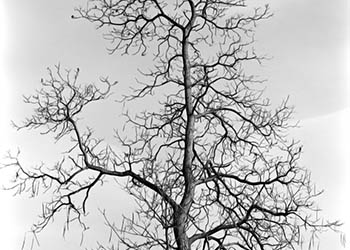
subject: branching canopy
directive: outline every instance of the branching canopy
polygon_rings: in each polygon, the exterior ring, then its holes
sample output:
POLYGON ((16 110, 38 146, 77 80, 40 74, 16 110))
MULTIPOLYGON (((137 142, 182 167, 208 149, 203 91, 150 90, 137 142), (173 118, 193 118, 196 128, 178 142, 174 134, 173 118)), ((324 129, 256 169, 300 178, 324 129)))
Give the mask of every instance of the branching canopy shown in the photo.
POLYGON ((338 222, 326 223, 318 219, 314 198, 319 195, 310 181, 310 173, 298 164, 302 148, 299 143, 288 138, 289 122, 293 110, 285 100, 279 107, 272 109, 268 100, 263 98, 259 80, 243 72, 250 61, 259 63, 263 58, 255 53, 252 44, 254 40, 254 28, 258 22, 271 16, 268 6, 247 11, 245 0, 91 0, 84 9, 79 7, 74 17, 91 21, 106 31, 105 38, 111 41, 110 53, 154 55, 154 68, 148 72, 144 72, 138 88, 122 100, 125 102, 155 94, 160 101, 159 110, 148 110, 133 117, 126 114, 129 126, 135 128, 135 134, 117 132, 116 137, 125 153, 119 156, 102 140, 96 139, 91 131, 79 125, 79 116, 85 107, 108 97, 115 85, 107 79, 101 79, 103 86, 79 86, 78 81, 78 70, 73 73, 63 72, 60 66, 49 72, 49 78, 42 81, 43 89, 24 100, 35 106, 34 115, 16 127, 40 129, 44 134, 53 134, 57 140, 67 137, 71 138, 71 144, 64 154, 64 159, 51 168, 43 165, 35 169, 28 169, 19 162, 17 156, 10 156, 12 165, 17 167, 13 189, 20 193, 24 191, 36 193, 40 187, 52 194, 52 201, 44 205, 41 223, 35 225, 35 231, 42 230, 57 212, 68 209, 67 222, 80 218, 85 212, 85 207, 91 189, 106 178, 124 178, 126 182, 124 189, 137 199, 139 205, 133 217, 124 219, 122 227, 117 227, 103 214, 107 223, 117 237, 122 249, 227 249, 248 250, 296 249, 300 243, 303 229, 315 232, 338 227, 338 222))

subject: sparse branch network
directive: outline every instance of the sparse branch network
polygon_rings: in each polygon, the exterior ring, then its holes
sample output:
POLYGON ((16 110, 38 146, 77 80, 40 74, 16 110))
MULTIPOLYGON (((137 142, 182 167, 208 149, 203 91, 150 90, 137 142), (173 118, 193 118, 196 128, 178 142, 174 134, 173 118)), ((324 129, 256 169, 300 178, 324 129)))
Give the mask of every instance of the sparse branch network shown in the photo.
POLYGON ((43 87, 37 94, 25 99, 28 103, 35 105, 34 115, 17 128, 29 128, 42 129, 44 134, 54 134, 57 141, 70 135, 71 147, 66 153, 66 157, 51 169, 43 165, 31 170, 21 166, 17 156, 8 156, 11 161, 7 166, 17 166, 13 189, 36 193, 40 185, 46 190, 53 190, 53 200, 45 205, 42 221, 34 227, 40 231, 54 215, 64 208, 74 212, 77 219, 84 214, 90 190, 107 178, 119 178, 124 177, 127 181, 124 188, 138 200, 137 216, 126 219, 119 229, 102 212, 106 222, 125 249, 227 249, 252 250, 293 249, 302 241, 301 226, 314 233, 327 229, 336 229, 340 222, 323 223, 318 217, 314 199, 318 194, 311 183, 309 172, 298 165, 302 147, 299 143, 287 138, 288 130, 294 126, 289 123, 293 110, 285 100, 273 110, 260 87, 261 82, 243 71, 250 61, 259 63, 265 58, 255 53, 253 47, 255 26, 259 22, 272 16, 267 5, 247 12, 246 0, 176 0, 172 1, 152 0, 90 0, 85 8, 78 8, 75 17, 91 21, 106 31, 105 38, 112 42, 110 53, 154 55, 154 68, 142 74, 144 81, 139 81, 140 87, 124 98, 125 102, 146 97, 157 91, 165 98, 159 97, 161 106, 157 111, 148 110, 133 117, 127 113, 128 125, 135 128, 135 134, 124 137, 120 131, 116 135, 121 147, 127 151, 121 156, 102 140, 94 138, 92 131, 81 127, 78 118, 85 106, 108 97, 115 85, 106 78, 100 79, 105 86, 100 88, 94 85, 78 86, 77 81, 79 71, 63 73, 59 67, 49 73, 49 79, 42 81, 43 87), (82 193, 84 198, 78 203, 72 197, 82 193), (87 179, 83 179, 82 173, 89 173, 87 179))

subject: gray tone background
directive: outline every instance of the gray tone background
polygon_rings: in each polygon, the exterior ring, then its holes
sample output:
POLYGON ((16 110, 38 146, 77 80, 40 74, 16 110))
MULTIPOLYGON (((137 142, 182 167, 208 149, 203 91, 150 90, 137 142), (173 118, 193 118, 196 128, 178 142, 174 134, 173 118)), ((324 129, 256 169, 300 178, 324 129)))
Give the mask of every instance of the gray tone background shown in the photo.
MULTIPOLYGON (((302 164, 311 169, 313 178, 319 189, 326 189, 318 204, 324 211, 320 214, 330 219, 341 219, 345 224, 342 229, 350 237, 350 220, 348 215, 350 182, 349 173, 349 87, 349 8, 347 0, 247 0, 248 4, 259 5, 270 4, 274 16, 269 20, 263 21, 258 25, 256 35, 256 52, 274 57, 259 68, 254 68, 255 72, 268 80, 266 87, 266 96, 271 98, 273 104, 277 104, 288 95, 291 103, 296 106, 295 120, 300 120, 301 128, 291 131, 291 136, 301 140, 305 147, 302 164)), ((47 76, 46 67, 61 63, 63 67, 72 68, 79 67, 81 71, 81 82, 98 82, 99 76, 107 76, 120 82, 115 91, 115 96, 110 100, 86 110, 82 123, 94 127, 97 135, 112 143, 112 128, 122 126, 119 115, 122 109, 112 101, 134 83, 137 68, 147 68, 151 62, 149 58, 108 55, 106 49, 109 45, 102 37, 103 30, 96 31, 94 25, 81 20, 72 20, 73 8, 85 2, 81 0, 37 0, 33 1, 23 0, 12 1, 2 0, 0 4, 0 131, 0 154, 4 156, 7 150, 16 151, 18 147, 22 150, 21 158, 24 164, 34 165, 43 162, 52 163, 59 159, 60 153, 65 147, 61 144, 53 144, 53 138, 40 136, 37 131, 24 131, 16 132, 10 125, 10 120, 19 121, 31 113, 31 107, 22 103, 22 95, 33 93, 34 89, 40 87, 40 78, 47 76)), ((29 230, 32 222, 36 221, 41 209, 40 202, 46 196, 28 200, 27 195, 13 198, 9 192, 0 191, 0 249, 20 249, 25 232, 29 230)), ((85 235, 85 246, 95 247, 95 240, 104 241, 108 237, 97 208, 107 207, 107 212, 118 222, 122 213, 128 214, 133 206, 132 201, 121 191, 112 189, 108 186, 94 192, 89 206, 90 216, 86 219, 92 228, 85 235)), ((40 249, 79 249, 80 233, 74 226, 63 241, 61 236, 63 215, 47 228, 39 237, 41 245, 40 249)), ((328 233, 321 236, 320 250, 342 249, 339 239, 339 235, 328 233)), ((9 177, 6 171, 0 174, 0 183, 4 183, 9 177)))

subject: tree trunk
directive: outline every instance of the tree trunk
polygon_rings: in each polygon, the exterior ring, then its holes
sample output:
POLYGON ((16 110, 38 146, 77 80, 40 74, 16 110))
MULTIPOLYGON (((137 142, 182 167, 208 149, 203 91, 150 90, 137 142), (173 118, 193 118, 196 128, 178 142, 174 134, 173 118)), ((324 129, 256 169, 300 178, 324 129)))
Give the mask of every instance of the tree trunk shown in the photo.
POLYGON ((190 250, 190 246, 188 237, 186 233, 186 228, 185 228, 187 216, 188 215, 182 212, 181 211, 181 207, 179 207, 177 211, 174 213, 174 221, 175 223, 174 232, 177 244, 177 249, 180 250, 190 250))
POLYGON ((178 248, 178 250, 190 250, 190 243, 186 231, 186 223, 193 200, 195 187, 194 184, 194 179, 192 171, 192 162, 194 157, 194 153, 193 149, 194 145, 194 130, 195 122, 193 108, 191 77, 191 68, 189 56, 189 45, 188 38, 196 16, 192 16, 190 21, 184 30, 183 34, 182 45, 183 72, 184 86, 185 100, 187 120, 186 126, 184 159, 182 172, 184 177, 185 185, 184 195, 183 196, 180 204, 177 208, 174 214, 174 232, 178 248))

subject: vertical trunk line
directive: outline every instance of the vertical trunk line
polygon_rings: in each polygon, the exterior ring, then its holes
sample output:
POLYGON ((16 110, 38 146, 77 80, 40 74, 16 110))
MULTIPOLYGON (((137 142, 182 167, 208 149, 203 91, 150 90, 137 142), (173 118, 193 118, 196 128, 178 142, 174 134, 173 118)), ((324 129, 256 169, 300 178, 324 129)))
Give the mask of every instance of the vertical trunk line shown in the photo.
MULTIPOLYGON (((175 224, 174 231, 177 244, 179 250, 190 250, 190 243, 186 231, 186 224, 191 206, 193 201, 194 193, 194 180, 192 167, 192 163, 194 155, 194 128, 195 124, 192 95, 191 74, 191 68, 189 56, 189 37, 195 18, 194 14, 189 23, 183 31, 182 46, 183 72, 185 99, 187 121, 186 125, 185 140, 185 148, 182 172, 184 177, 185 185, 184 193, 180 204, 177 208, 174 214, 174 220, 175 224)), ((191 6, 193 15, 194 13, 193 6, 191 6)))

